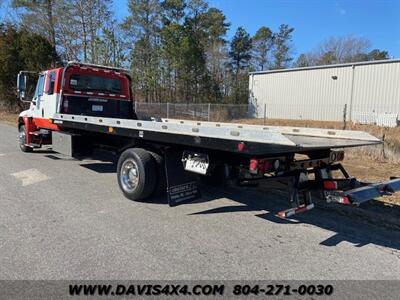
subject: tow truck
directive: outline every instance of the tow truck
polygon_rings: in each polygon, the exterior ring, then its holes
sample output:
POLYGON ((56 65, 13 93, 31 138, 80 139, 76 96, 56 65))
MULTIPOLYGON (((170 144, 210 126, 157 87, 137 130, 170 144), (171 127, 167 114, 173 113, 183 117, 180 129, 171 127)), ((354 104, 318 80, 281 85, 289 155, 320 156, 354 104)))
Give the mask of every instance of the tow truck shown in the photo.
POLYGON ((155 195, 166 195, 170 207, 200 197, 199 176, 213 183, 231 182, 240 185, 265 181, 278 180, 287 183, 289 208, 276 214, 280 217, 288 217, 314 208, 313 196, 316 191, 325 201, 347 205, 357 205, 383 195, 390 195, 400 189, 400 179, 396 178, 376 183, 361 182, 349 175, 340 162, 344 159, 344 148, 380 144, 380 140, 366 132, 358 131, 278 126, 268 126, 153 118, 140 120, 136 115, 129 71, 124 69, 77 62, 68 62, 64 66, 40 72, 33 97, 27 99, 27 71, 21 71, 17 77, 17 90, 20 100, 30 102, 30 107, 18 116, 19 148, 26 153, 50 144, 53 151, 76 158, 83 153, 88 154, 100 147, 111 151, 118 156, 117 171, 117 181, 122 192, 129 199, 142 202, 155 195))

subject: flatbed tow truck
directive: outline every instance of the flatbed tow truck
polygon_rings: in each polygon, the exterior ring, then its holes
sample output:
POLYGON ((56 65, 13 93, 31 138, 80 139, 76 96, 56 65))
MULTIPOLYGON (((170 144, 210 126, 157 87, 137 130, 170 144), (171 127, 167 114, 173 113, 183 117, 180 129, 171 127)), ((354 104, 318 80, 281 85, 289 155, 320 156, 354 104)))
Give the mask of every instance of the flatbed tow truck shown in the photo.
MULTIPOLYGON (((69 61, 64 67, 45 71, 39 74, 39 80, 29 109, 21 113, 18 122, 20 149, 28 153, 45 145, 52 145, 53 150, 65 155, 76 156, 83 153, 87 154, 97 147, 110 150, 118 156, 117 179, 120 189, 127 198, 137 201, 143 201, 156 194, 167 196, 169 205, 173 206, 194 199, 200 195, 198 184, 199 175, 211 183, 234 182, 240 185, 263 181, 277 180, 287 182, 289 208, 276 214, 283 218, 312 209, 314 205, 312 195, 315 191, 328 202, 350 205, 357 205, 383 195, 389 195, 400 190, 400 179, 394 178, 383 182, 369 183, 359 181, 348 174, 340 162, 344 159, 344 148, 380 144, 380 140, 365 132, 357 131, 277 126, 266 126, 153 118, 149 120, 138 120, 134 108, 134 99, 128 70, 69 61)), ((21 71, 17 79, 18 95, 25 102, 27 72, 21 71)))

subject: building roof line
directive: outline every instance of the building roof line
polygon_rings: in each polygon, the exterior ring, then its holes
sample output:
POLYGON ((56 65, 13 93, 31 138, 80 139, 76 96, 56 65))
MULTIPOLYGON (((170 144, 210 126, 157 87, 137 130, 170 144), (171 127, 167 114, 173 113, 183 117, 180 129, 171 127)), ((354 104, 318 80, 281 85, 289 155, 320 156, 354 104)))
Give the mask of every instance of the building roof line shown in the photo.
POLYGON ((278 69, 261 71, 249 72, 249 75, 256 75, 274 73, 284 72, 301 71, 310 70, 321 69, 336 68, 354 66, 366 65, 381 64, 396 63, 400 63, 400 59, 388 59, 386 60, 364 61, 360 62, 346 63, 340 64, 322 65, 318 66, 302 67, 296 68, 282 69, 278 69))

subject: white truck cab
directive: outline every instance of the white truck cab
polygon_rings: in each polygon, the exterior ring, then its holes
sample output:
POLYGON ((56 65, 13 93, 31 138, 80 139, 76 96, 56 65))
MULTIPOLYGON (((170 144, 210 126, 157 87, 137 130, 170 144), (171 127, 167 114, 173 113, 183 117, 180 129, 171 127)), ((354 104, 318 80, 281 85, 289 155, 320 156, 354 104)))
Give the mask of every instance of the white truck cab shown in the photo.
POLYGON ((30 102, 30 108, 20 113, 18 123, 20 146, 23 151, 30 151, 34 148, 40 148, 43 144, 51 144, 51 131, 59 130, 58 126, 52 122, 54 114, 58 113, 83 114, 95 116, 114 117, 135 118, 132 95, 130 84, 130 78, 127 70, 98 65, 70 62, 63 67, 43 71, 39 73, 34 93, 31 99, 27 99, 27 74, 35 72, 21 71, 18 76, 17 81, 18 93, 22 101, 30 102))

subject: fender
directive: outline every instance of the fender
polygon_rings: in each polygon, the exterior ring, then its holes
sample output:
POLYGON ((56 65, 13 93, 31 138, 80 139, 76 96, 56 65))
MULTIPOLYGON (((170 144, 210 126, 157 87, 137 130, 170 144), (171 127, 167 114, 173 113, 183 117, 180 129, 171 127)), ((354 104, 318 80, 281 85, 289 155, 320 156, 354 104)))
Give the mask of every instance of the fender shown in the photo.
POLYGON ((47 119, 38 118, 34 118, 30 116, 24 115, 25 116, 20 116, 18 120, 18 130, 21 125, 24 125, 25 127, 26 140, 25 143, 30 145, 33 141, 33 137, 30 133, 38 130, 42 128, 54 131, 58 131, 60 130, 58 126, 52 123, 52 121, 47 119))
POLYGON ((25 142, 26 144, 30 144, 32 141, 31 135, 28 133, 30 132, 38 130, 34 123, 33 125, 32 118, 32 117, 25 116, 19 117, 18 126, 18 130, 20 126, 23 125, 25 126, 25 134, 26 138, 25 142))
POLYGON ((39 118, 32 118, 32 121, 34 125, 37 129, 39 129, 41 128, 50 130, 55 131, 59 131, 59 127, 51 122, 53 121, 49 119, 39 118))

